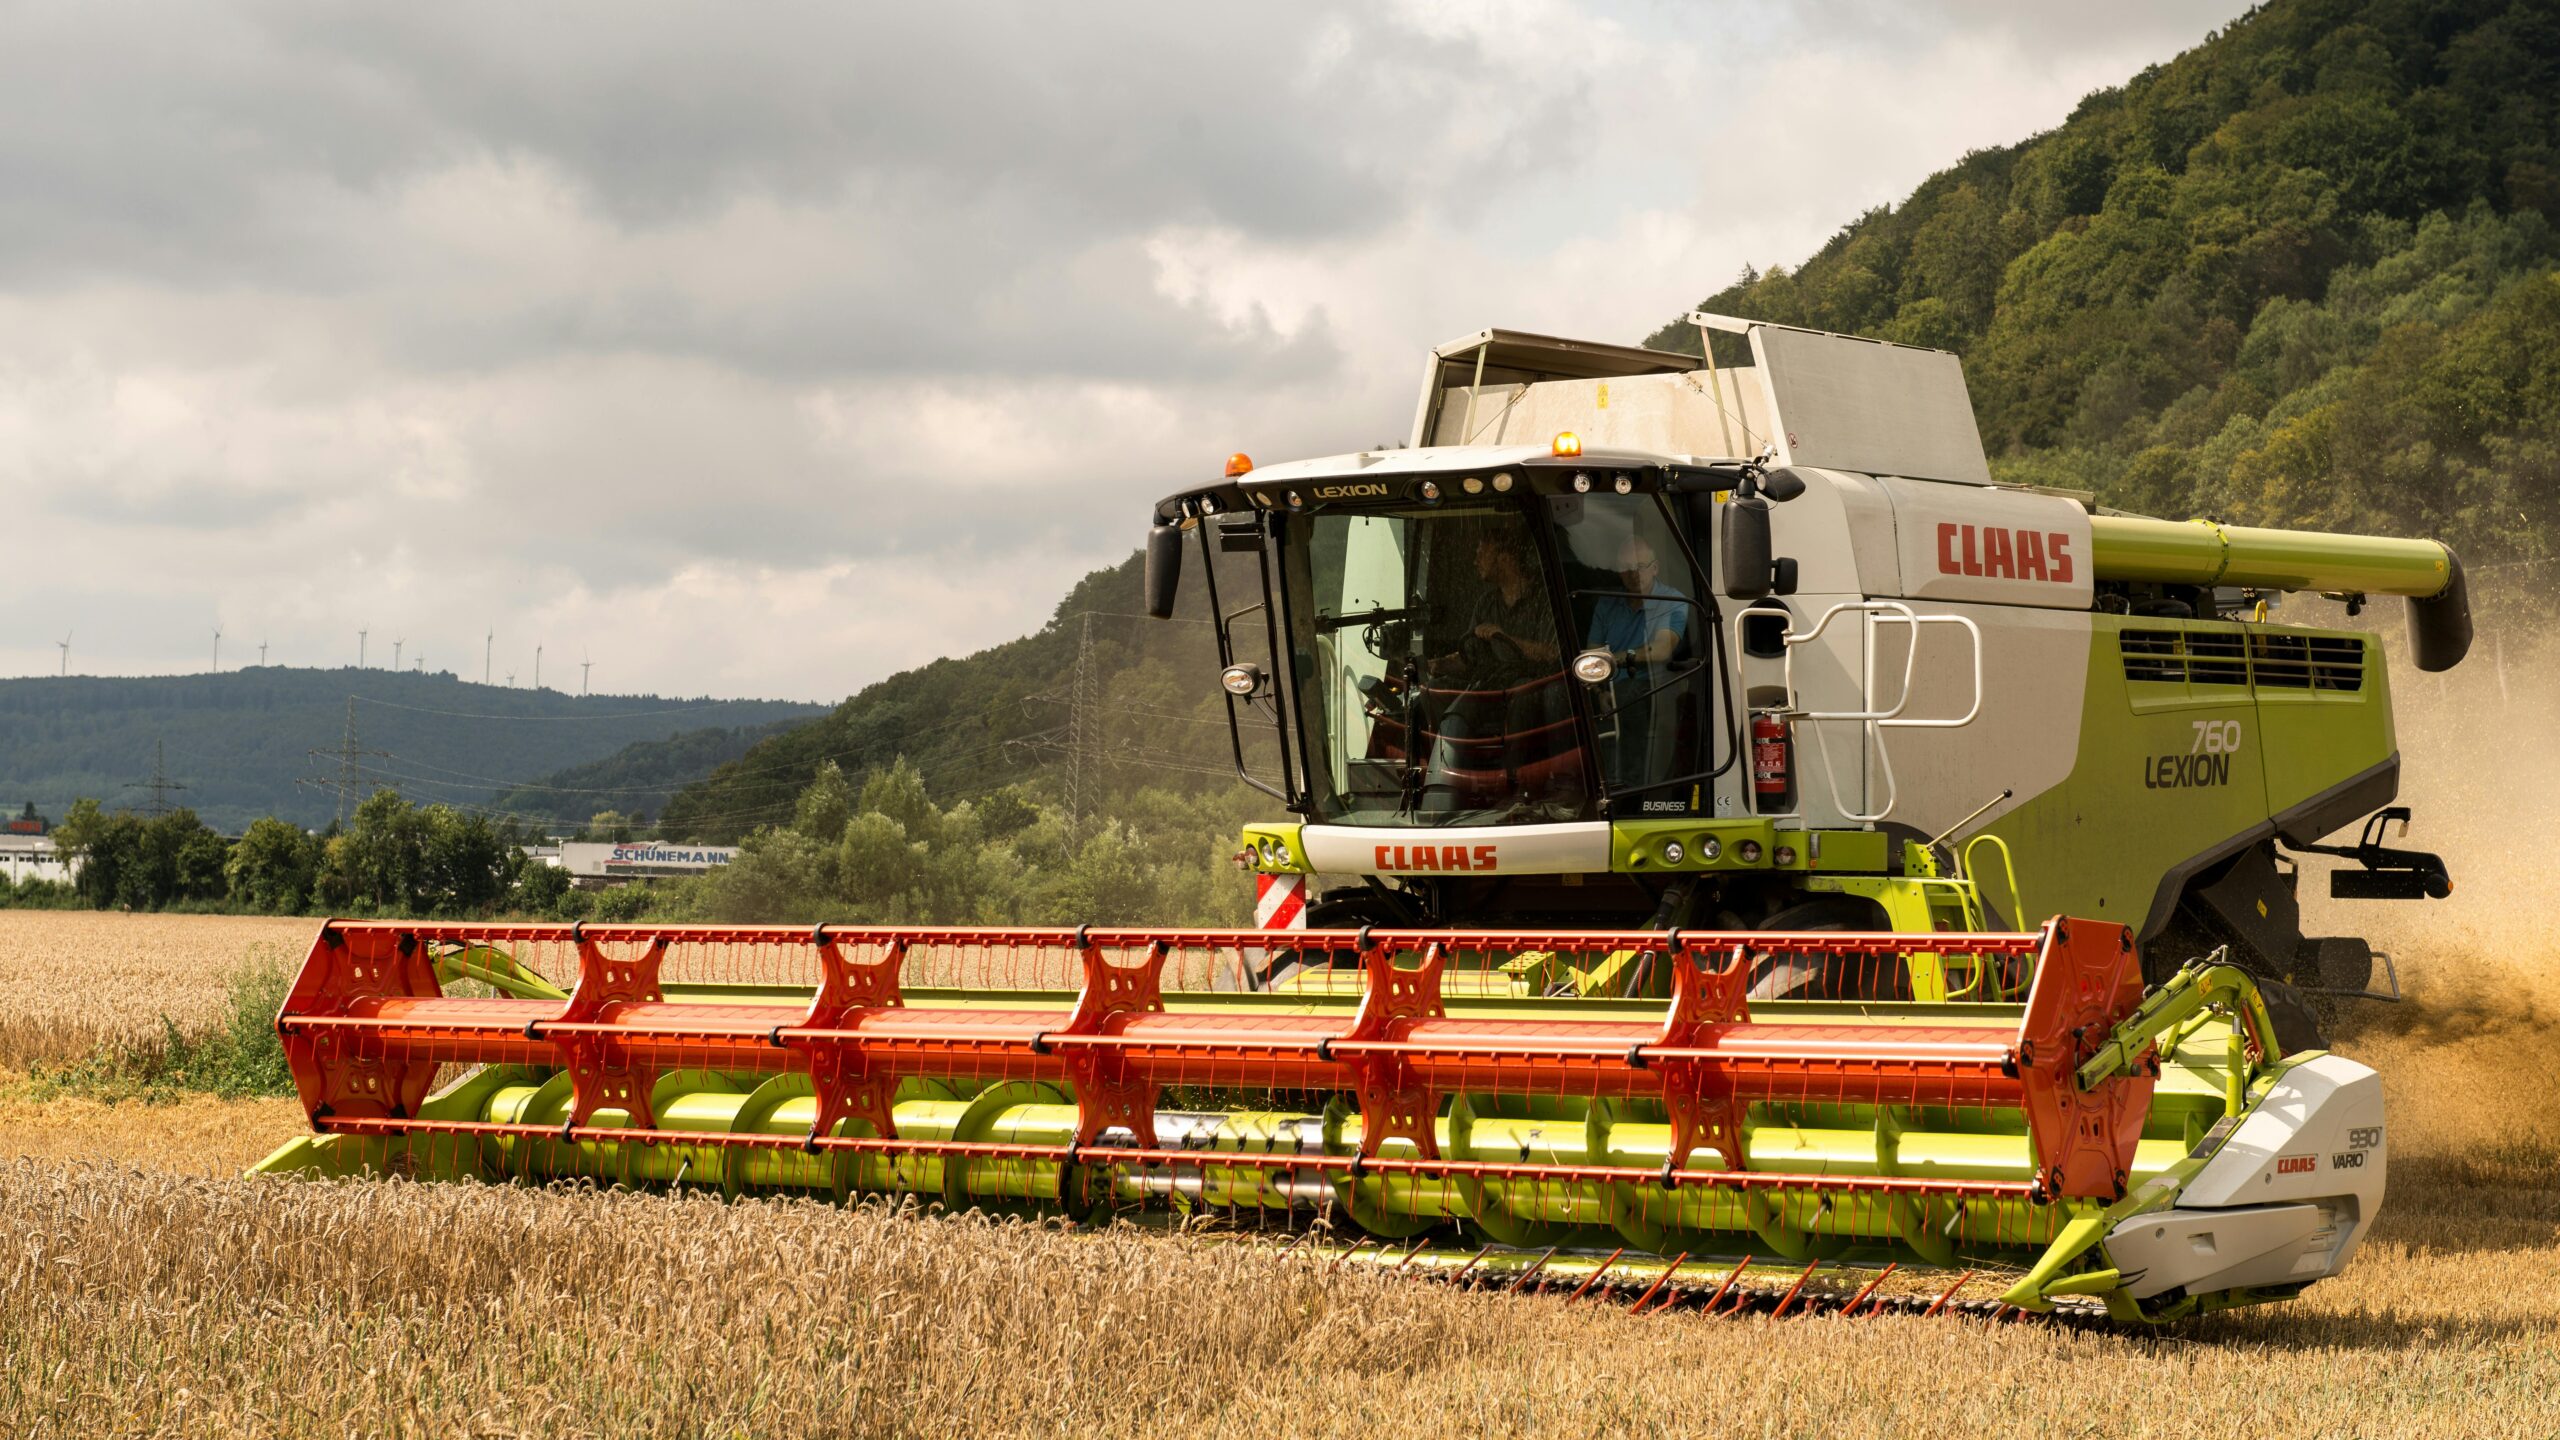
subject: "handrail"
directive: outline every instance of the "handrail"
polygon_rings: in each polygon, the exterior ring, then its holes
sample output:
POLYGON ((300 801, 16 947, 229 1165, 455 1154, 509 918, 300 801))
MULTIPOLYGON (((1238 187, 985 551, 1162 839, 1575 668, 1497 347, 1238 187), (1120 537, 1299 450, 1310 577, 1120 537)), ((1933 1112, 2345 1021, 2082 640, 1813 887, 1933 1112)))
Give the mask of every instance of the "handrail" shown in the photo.
MULTIPOLYGON (((1790 710, 1795 718, 1815 723, 1813 734, 1834 808, 1847 823, 1878 823, 1891 815, 1898 802, 1898 786, 1883 732, 1885 728, 1962 728, 1977 719, 1983 704, 1982 639, 1978 624, 1966 615, 1919 613, 1901 600, 1871 599, 1833 604, 1805 631, 1784 633, 1781 680, 1791 708, 1798 695, 1793 669, 1798 648, 1817 640, 1841 614, 1858 614, 1864 627, 1862 697, 1867 709, 1836 711, 1790 710), (1906 717, 1920 644, 1920 627, 1935 624, 1960 626, 1971 641, 1972 701, 1960 717, 1935 719, 1906 717), (1884 803, 1870 813, 1853 809, 1840 793, 1839 766, 1834 763, 1825 732, 1818 727, 1825 722, 1857 723, 1883 782, 1884 803), (1902 624, 1912 628, 1897 699, 1891 709, 1875 709, 1877 687, 1875 629, 1880 624, 1902 624)), ((1734 618, 1739 642, 1739 627, 1752 612, 1746 611, 1734 618)))

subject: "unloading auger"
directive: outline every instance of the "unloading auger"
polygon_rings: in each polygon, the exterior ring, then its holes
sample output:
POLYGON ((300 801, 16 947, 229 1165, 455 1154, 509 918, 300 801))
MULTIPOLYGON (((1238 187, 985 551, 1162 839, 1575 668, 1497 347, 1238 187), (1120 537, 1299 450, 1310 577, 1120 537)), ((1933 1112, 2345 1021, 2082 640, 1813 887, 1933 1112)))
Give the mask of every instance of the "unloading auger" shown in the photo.
POLYGON ((2346 1264, 2379 1202, 2385 1165, 2379 1081, 2364 1067, 2325 1053, 2286 1055, 2245 971, 2200 963, 2146 994, 2132 936, 2121 925, 2058 919, 2029 934, 811 928, 328 922, 276 1022, 312 1129, 258 1167, 280 1173, 716 1187, 731 1195, 905 1196, 959 1210, 1208 1221, 1302 1239, 1325 1224, 1350 1247, 1449 1278, 1607 1286, 1719 1302, 1757 1262, 1793 1277, 1782 1304, 1884 1307, 1881 1275, 1920 1267, 2003 1277, 2000 1305, 2158 1320, 2287 1296, 2346 1264), (1752 975, 1774 955, 1844 975, 1926 974, 1929 1002, 1752 998, 1752 975))

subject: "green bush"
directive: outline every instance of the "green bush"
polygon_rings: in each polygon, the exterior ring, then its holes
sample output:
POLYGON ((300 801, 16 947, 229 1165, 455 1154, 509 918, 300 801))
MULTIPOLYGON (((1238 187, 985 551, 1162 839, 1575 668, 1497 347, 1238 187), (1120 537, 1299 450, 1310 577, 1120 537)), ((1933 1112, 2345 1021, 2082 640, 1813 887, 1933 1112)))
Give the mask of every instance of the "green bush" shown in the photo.
POLYGON ((0 908, 69 910, 87 908, 87 903, 71 883, 28 877, 10 884, 0 885, 0 908))
POLYGON ((638 920, 653 910, 654 892, 646 883, 632 883, 600 891, 596 896, 591 916, 601 922, 624 923, 638 920))

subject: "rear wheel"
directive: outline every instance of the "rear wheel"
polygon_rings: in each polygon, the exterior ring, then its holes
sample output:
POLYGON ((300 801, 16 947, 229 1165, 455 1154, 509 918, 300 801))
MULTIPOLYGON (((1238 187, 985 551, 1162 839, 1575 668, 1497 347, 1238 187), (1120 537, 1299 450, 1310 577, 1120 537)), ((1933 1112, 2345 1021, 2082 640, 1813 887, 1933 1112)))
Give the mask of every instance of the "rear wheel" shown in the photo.
POLYGON ((2156 989, 2191 961, 2209 956, 2216 948, 2225 949, 2228 962, 2252 974, 2274 1026, 2278 1045, 2287 1053, 2327 1048, 2328 1016, 2319 1000, 2280 975, 2272 973, 2264 957, 2237 938, 2223 932, 2191 902, 2180 906, 2165 929, 2142 947, 2145 986, 2156 989))

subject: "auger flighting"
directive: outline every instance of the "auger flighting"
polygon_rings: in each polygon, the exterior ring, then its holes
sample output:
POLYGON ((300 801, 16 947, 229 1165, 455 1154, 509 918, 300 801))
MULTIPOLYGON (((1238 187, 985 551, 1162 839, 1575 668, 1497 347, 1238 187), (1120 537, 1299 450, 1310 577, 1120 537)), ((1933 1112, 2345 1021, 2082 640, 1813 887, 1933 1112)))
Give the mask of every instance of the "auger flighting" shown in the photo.
POLYGON ((2470 636, 2459 563, 2437 543, 2156 521, 1991 481, 1953 356, 1702 315, 1699 357, 1487 331, 1434 352, 1411 447, 1228 472, 1159 503, 1148 545, 1150 609, 1171 614, 1187 547, 1219 628, 1238 767, 1291 815, 1247 828, 1242 860, 1308 928, 1252 931, 602 927, 331 922, 278 1019, 313 1129, 263 1170, 700 1185, 1105 1218, 1178 1218, 1335 1243, 1472 1284, 1560 1274, 1641 1291, 1730 1290, 1744 1257, 1836 1309, 1887 1268, 1996 1275, 1999 1304, 2155 1321, 2285 1297, 2347 1265, 2380 1203, 2389 1148, 2377 1077, 2321 1047, 2326 1007, 2372 990, 2376 955, 2356 937, 2302 935, 2292 855, 2337 856, 2339 896, 2413 900, 2450 887, 2436 856, 2384 846, 2398 774, 2383 646, 2372 632, 2273 623, 2290 595, 2406 596, 2411 659, 2430 671, 2459 662, 2470 636))

